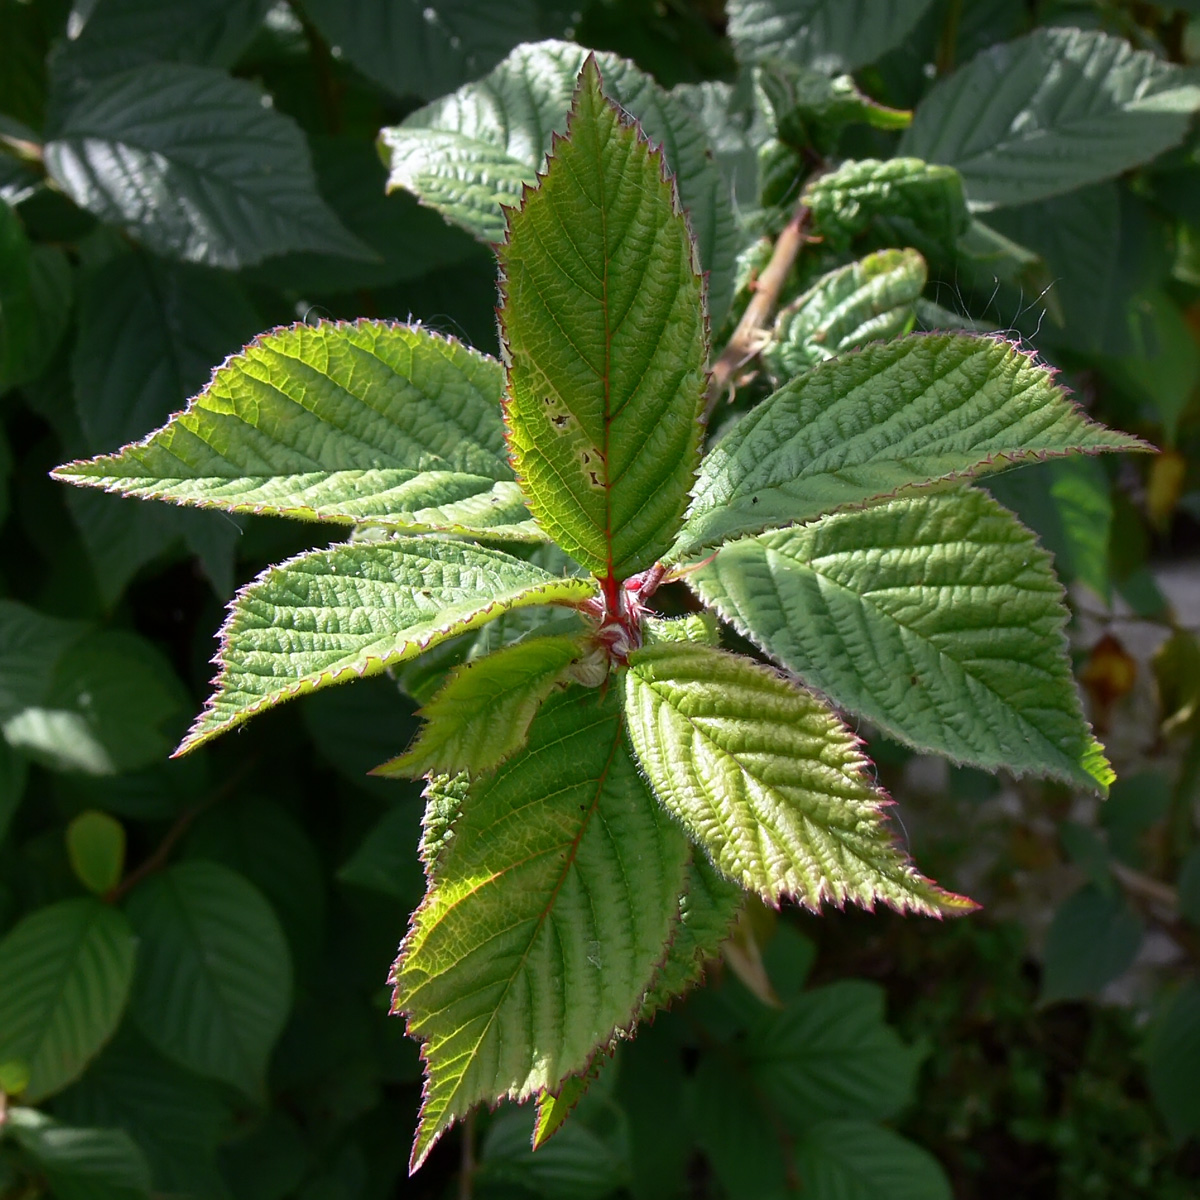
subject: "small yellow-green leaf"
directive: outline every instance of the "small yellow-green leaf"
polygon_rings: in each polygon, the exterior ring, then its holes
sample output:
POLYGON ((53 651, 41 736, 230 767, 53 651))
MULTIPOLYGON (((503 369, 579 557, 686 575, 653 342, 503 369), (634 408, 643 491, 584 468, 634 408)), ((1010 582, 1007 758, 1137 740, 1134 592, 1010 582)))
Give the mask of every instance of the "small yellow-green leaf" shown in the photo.
POLYGON ((124 866, 126 840, 124 828, 113 816, 95 810, 88 810, 74 818, 66 829, 66 841, 69 860, 76 876, 87 889, 97 895, 104 895, 120 881, 124 866))

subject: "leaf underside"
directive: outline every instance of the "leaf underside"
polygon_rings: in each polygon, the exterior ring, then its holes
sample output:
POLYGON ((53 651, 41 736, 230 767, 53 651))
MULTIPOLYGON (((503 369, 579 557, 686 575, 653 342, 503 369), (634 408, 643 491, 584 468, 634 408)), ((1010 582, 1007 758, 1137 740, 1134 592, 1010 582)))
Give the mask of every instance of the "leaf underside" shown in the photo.
POLYGON ((726 876, 773 904, 787 896, 818 912, 823 902, 854 902, 870 908, 879 900, 897 909, 936 915, 970 909, 973 902, 942 891, 915 871, 896 845, 884 819, 885 796, 866 777, 867 762, 853 737, 824 704, 771 669, 744 658, 697 644, 668 643, 643 648, 631 656, 624 689, 631 742, 657 796, 726 876))
POLYGON ((988 769, 1048 775, 1103 791, 1114 777, 1082 715, 1066 651, 1064 597, 1047 554, 1013 516, 979 490, 956 488, 912 495, 826 517, 808 526, 765 533, 725 545, 712 562, 688 578, 701 598, 780 663, 837 703, 913 746, 988 769))
POLYGON ((435 862, 426 899, 416 913, 393 972, 396 1011, 407 1014, 409 1033, 423 1041, 428 1083, 411 1164, 416 1170, 443 1131, 478 1102, 526 1098, 586 1068, 595 1050, 634 1019, 675 923, 689 850, 686 840, 650 795, 626 749, 618 692, 573 688, 549 699, 532 724, 527 749, 471 787, 435 862))
POLYGON ((514 465, 538 522, 566 552, 599 577, 622 579, 651 565, 667 548, 677 528, 697 463, 706 350, 701 278, 687 224, 661 157, 603 94, 596 65, 590 58, 582 72, 565 139, 558 140, 539 187, 510 215, 508 241, 498 249, 501 269, 501 333, 509 366, 506 411, 514 465))
POLYGON ((500 407, 504 371, 498 362, 454 340, 421 328, 382 321, 287 326, 262 335, 216 369, 208 386, 162 429, 112 455, 66 465, 54 477, 104 490, 198 507, 342 523, 373 523, 404 532, 438 531, 504 539, 543 540, 529 516, 506 456, 500 407))
POLYGON ((220 634, 219 671, 213 695, 176 753, 187 752, 265 708, 332 683, 376 674, 514 608, 543 604, 576 604, 594 595, 594 584, 581 578, 563 578, 497 550, 429 537, 343 545, 302 555, 267 570, 238 594, 220 634))
POLYGON ((774 393, 722 439, 704 459, 682 532, 669 557, 677 559, 738 535, 809 520, 842 507, 856 505, 925 484, 995 471, 1025 460, 1071 453, 1146 449, 1139 440, 1105 428, 1088 419, 1032 357, 998 338, 955 333, 911 335, 890 343, 873 345, 819 365, 774 393))

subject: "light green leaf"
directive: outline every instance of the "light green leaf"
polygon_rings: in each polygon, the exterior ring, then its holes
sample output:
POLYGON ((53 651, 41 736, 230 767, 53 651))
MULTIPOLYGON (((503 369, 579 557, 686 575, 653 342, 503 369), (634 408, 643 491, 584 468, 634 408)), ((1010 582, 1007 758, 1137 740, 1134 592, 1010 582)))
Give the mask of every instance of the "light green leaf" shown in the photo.
POLYGON ((207 387, 162 429, 117 454, 59 467, 54 477, 78 484, 200 507, 347 523, 369 522, 412 532, 442 531, 538 541, 507 460, 500 410, 504 374, 499 363, 453 340, 417 327, 363 320, 350 324, 297 325, 264 334, 218 368, 207 387))
POLYGON ((814 1126, 796 1146, 796 1165, 806 1200, 953 1200, 950 1185, 938 1161, 923 1148, 885 1128, 859 1121, 839 1120, 822 1122, 814 1126))
POLYGON ((816 367, 777 391, 720 440, 703 462, 685 525, 669 557, 675 559, 740 534, 802 521, 929 482, 983 474, 1026 460, 1070 453, 1146 449, 1142 442, 1095 424, 1070 402, 1049 371, 1026 353, 999 339, 954 333, 910 336, 890 343, 873 345, 816 367))
POLYGON ((680 916, 669 949, 639 1014, 639 1021, 644 1022, 691 989, 700 979, 707 964, 719 955, 721 944, 731 932, 744 900, 742 889, 722 876, 704 855, 694 853, 686 875, 684 890, 680 898, 680 916))
POLYGON ((1192 115, 1200 106, 1200 89, 1193 76, 1148 51, 1135 51, 1127 42, 1095 30, 1044 27, 1023 38, 990 47, 933 88, 918 107, 912 125, 901 142, 901 152, 955 167, 961 172, 972 207, 981 210, 1033 201, 1105 179, 1152 159, 1184 138, 1192 115))
POLYGON ((102 896, 119 882, 124 868, 126 841, 124 828, 119 821, 105 813, 95 810, 88 810, 73 818, 66 830, 66 842, 69 860, 76 876, 90 892, 102 896))
POLYGON ((305 10, 333 47, 369 77, 399 97, 434 98, 485 73, 518 43, 530 40, 538 34, 539 12, 534 0, 514 0, 498 5, 486 0, 389 0, 306 0, 305 10))
POLYGON ((80 290, 77 339, 70 363, 78 415, 90 451, 109 451, 161 424, 207 382, 215 366, 245 343, 262 325, 233 276, 191 265, 165 263, 140 253, 118 256, 87 276, 80 290))
MULTIPOLYGON (((380 141, 390 165, 390 188, 404 188, 482 241, 499 243, 506 233, 505 207, 519 204, 524 185, 534 185, 555 133, 563 133, 577 78, 588 52, 576 44, 547 41, 519 47, 486 77, 408 116, 401 125, 383 129, 380 141)), ((608 93, 636 118, 649 141, 662 147, 669 169, 676 175, 682 204, 687 209, 708 281, 710 307, 715 321, 721 320, 732 296, 734 263, 738 238, 727 184, 708 154, 704 129, 684 102, 666 92, 628 60, 602 52, 595 55, 608 93)))
POLYGON ((1046 937, 1040 1002, 1045 1003, 1094 997, 1109 983, 1127 970, 1136 956, 1145 932, 1141 919, 1122 892, 1102 890, 1090 884, 1068 898, 1056 911, 1046 937))
POLYGON ((826 1117, 891 1118, 911 1102, 923 1052, 906 1045, 884 1018, 885 993, 878 985, 861 980, 845 980, 805 992, 751 1029, 746 1050, 754 1082, 771 1109, 793 1129, 800 1130, 826 1117))
POLYGON ((1052 776, 1103 792, 1114 777, 1083 717, 1068 659, 1062 589, 1034 536, 982 491, 957 489, 912 495, 826 517, 808 526, 765 533, 728 544, 689 580, 704 600, 774 658, 840 706, 861 714, 900 741, 981 767, 1052 776))
POLYGON ((318 249, 358 257, 372 253, 344 229, 317 194, 309 155, 300 127, 265 103, 259 88, 215 68, 151 62, 98 81, 66 115, 43 149, 49 177, 75 202, 104 221, 123 229, 157 253, 191 262, 236 269, 291 249, 318 249))
POLYGON ((530 722, 545 699, 566 680, 569 666, 584 652, 580 640, 569 636, 531 638, 455 668, 439 692, 419 711, 425 722, 416 742, 408 751, 370 772, 378 776, 418 778, 428 773, 484 772, 497 766, 526 744, 530 722))
POLYGON ((610 1056, 604 1049, 595 1054, 589 1067, 582 1074, 572 1075, 553 1092, 545 1091, 538 1096, 531 1145, 533 1151, 540 1150, 562 1127, 600 1073, 610 1056))
POLYGON ((728 0, 729 34, 743 63, 777 56, 828 74, 855 69, 875 61, 906 38, 920 20, 931 0, 728 0))
POLYGON ((509 366, 506 414, 514 465, 534 514, 560 547, 601 578, 619 581, 653 564, 674 537, 697 464, 707 348, 699 265, 673 182, 666 176, 663 159, 603 94, 596 64, 590 58, 582 70, 566 138, 559 141, 538 188, 527 193, 521 209, 510 216, 508 242, 499 248, 502 301, 499 318, 509 366))
POLYGON ((292 968, 285 937, 273 910, 259 892, 239 874, 215 863, 196 861, 175 865, 146 879, 131 894, 127 912, 139 939, 139 966, 131 1012, 142 1033, 169 1059, 206 1077, 227 1081, 255 1100, 261 1099, 268 1056, 284 1025, 291 1004, 292 968))
POLYGON ((416 914, 394 969, 395 1009, 409 1016, 409 1033, 423 1041, 428 1078, 412 1163, 416 1168, 445 1129, 478 1102, 527 1098, 586 1068, 595 1050, 633 1020, 676 920, 688 850, 686 839, 653 800, 627 753, 617 691, 574 689, 548 700, 532 724, 528 747, 489 777, 474 783, 437 861, 426 900, 416 914))
POLYGON ((810 212, 813 230, 833 246, 843 248, 860 235, 872 229, 877 239, 886 243, 908 245, 944 257, 952 257, 956 243, 966 230, 969 219, 960 176, 953 168, 929 164, 917 158, 905 157, 882 161, 871 159, 851 160, 835 170, 815 177, 807 186, 802 197, 810 212))
POLYGON ((92 898, 58 901, 23 918, 0 941, 0 1063, 16 1060, 28 1066, 29 1082, 22 1097, 33 1104, 55 1093, 77 1078, 114 1033, 125 1007, 133 976, 136 942, 128 923, 120 913, 92 898))
POLYGON ((822 276, 807 292, 781 309, 776 319, 773 340, 762 353, 763 360, 774 374, 787 380, 817 363, 877 340, 886 340, 911 331, 915 320, 915 303, 927 281, 926 261, 914 250, 883 250, 822 276))
POLYGON ((773 904, 786 895, 817 911, 827 899, 840 906, 849 900, 872 908, 877 899, 895 908, 933 914, 969 910, 972 902, 942 891, 915 871, 894 842, 884 818, 886 797, 871 784, 857 741, 824 704, 777 673, 748 659, 694 643, 647 646, 631 655, 624 690, 630 738, 639 761, 659 799, 727 876, 773 904))
POLYGON ((376 674, 462 632, 479 626, 513 608, 549 604, 576 604, 594 595, 594 584, 578 577, 563 578, 496 550, 430 538, 400 538, 384 542, 346 545, 302 555, 267 570, 240 592, 220 633, 219 671, 214 693, 177 752, 190 750, 266 708, 333 683, 376 674))
POLYGON ((124 1130, 117 1129, 68 1127, 35 1110, 20 1108, 9 1112, 7 1124, 13 1139, 34 1161, 56 1200, 149 1200, 151 1187, 150 1170, 140 1149, 124 1130))

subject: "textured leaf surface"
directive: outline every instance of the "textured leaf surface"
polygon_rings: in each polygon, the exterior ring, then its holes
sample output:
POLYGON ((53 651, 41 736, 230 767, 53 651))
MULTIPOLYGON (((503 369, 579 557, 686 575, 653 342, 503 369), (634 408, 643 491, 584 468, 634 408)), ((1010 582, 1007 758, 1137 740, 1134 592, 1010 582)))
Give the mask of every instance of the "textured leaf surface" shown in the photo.
MULTIPOLYGON (((404 188, 483 241, 499 242, 505 235, 505 207, 518 205, 524 184, 534 184, 555 132, 563 133, 578 75, 588 52, 576 44, 548 41, 519 47, 490 74, 406 118, 401 125, 384 129, 380 137, 390 162, 390 187, 404 188)), ((721 319, 731 297, 738 238, 727 183, 708 155, 705 130, 684 101, 667 93, 628 60, 600 52, 595 56, 605 79, 605 91, 636 117, 649 141, 662 147, 669 169, 676 175, 682 204, 687 209, 704 268, 709 272, 708 295, 715 321, 721 319)))
POLYGON ((956 167, 962 174, 972 206, 981 209, 1025 203, 1108 178, 1151 159, 1183 139, 1200 101, 1200 89, 1193 77, 1148 51, 1135 51, 1127 42, 1094 30, 1050 28, 987 49, 927 94, 901 144, 902 152, 956 167))
POLYGON ((432 98, 442 95, 468 80, 477 79, 518 43, 532 39, 538 32, 539 12, 534 0, 514 0, 500 5, 487 0, 361 0, 308 0, 306 10, 328 41, 364 73, 397 96, 432 98))
POLYGON ((594 584, 581 578, 563 578, 496 550, 427 538, 398 538, 387 542, 350 544, 302 555, 266 571, 240 592, 220 633, 219 672, 213 695, 179 750, 190 750, 268 706, 332 683, 376 674, 466 630, 472 629, 517 606, 578 602, 594 594, 594 584))
POLYGON ((917 158, 901 157, 882 161, 872 159, 850 160, 834 171, 817 176, 805 189, 804 201, 810 210, 813 230, 836 247, 843 247, 870 229, 884 242, 907 244, 945 256, 953 254, 957 240, 966 230, 969 218, 960 174, 951 167, 929 164, 917 158))
POLYGON ((596 64, 590 59, 582 71, 566 139, 559 140, 540 185, 509 218, 508 241, 499 250, 502 278, 501 330, 509 365, 507 415, 514 464, 535 516, 560 547, 599 577, 621 580, 651 565, 670 544, 681 517, 698 458, 700 407, 705 380, 706 339, 699 268, 673 183, 666 176, 663 160, 603 95, 596 64))
POLYGON ((55 1093, 78 1077, 115 1031, 128 997, 134 969, 135 938, 122 914, 92 898, 60 901, 39 909, 16 924, 0 942, 0 1063, 16 1060, 25 1064, 30 1076, 23 1097, 33 1104, 55 1093))
POLYGON ((594 1050, 633 1020, 675 921, 689 849, 683 836, 650 796, 625 748, 618 694, 576 688, 549 700, 532 725, 528 747, 491 777, 473 785, 436 864, 427 898, 416 914, 394 970, 395 1009, 408 1015, 410 1033, 423 1040, 428 1079, 412 1164, 418 1166, 442 1131, 479 1101, 526 1097, 586 1068, 594 1050))
POLYGON ((884 992, 878 985, 861 980, 846 980, 801 993, 784 1009, 752 1027, 746 1049, 754 1082, 772 1109, 794 1130, 826 1117, 891 1118, 910 1102, 923 1052, 906 1045, 884 1019, 884 992))
POLYGON ((57 1200, 149 1200, 151 1189, 150 1171, 139 1147, 124 1130, 104 1128, 81 1128, 66 1126, 33 1109, 17 1109, 8 1114, 12 1137, 33 1160, 57 1200))
POLYGON ((729 0, 729 33, 743 62, 778 56, 828 74, 851 70, 874 61, 906 38, 929 6, 929 0, 729 0))
POLYGON ((371 774, 412 778, 460 771, 479 772, 492 769, 524 745, 532 719, 543 701, 563 680, 568 666, 583 653, 579 639, 567 636, 533 638, 456 667, 440 691, 419 712, 426 721, 415 744, 402 755, 375 769, 371 774))
POLYGON ((911 250, 883 250, 840 268, 820 278, 807 292, 781 310, 776 320, 773 343, 761 354, 765 363, 776 374, 787 379, 818 363, 876 340, 886 340, 911 331, 915 318, 914 304, 924 288, 927 277, 926 263, 918 252, 911 250))
POLYGON ((142 1032, 166 1057, 206 1077, 227 1081, 255 1100, 261 1096, 268 1056, 286 1020, 291 1003, 292 971, 285 936, 268 902, 241 875, 215 863, 199 861, 176 865, 147 879, 132 893, 127 911, 139 938, 139 970, 131 1011, 142 1032))
POLYGON ((105 222, 116 225, 161 255, 222 267, 238 268, 291 249, 327 250, 355 257, 371 253, 343 228, 318 195, 303 134, 292 120, 263 105, 260 90, 219 70, 190 65, 157 63, 136 67, 99 82, 67 114, 44 148, 46 171, 71 199, 105 222))
POLYGON ((938 1161, 927 1151, 890 1130, 864 1122, 846 1120, 822 1122, 811 1129, 796 1147, 796 1167, 802 1181, 805 1196, 814 1200, 953 1200, 950 1185, 938 1161))
POLYGON ((821 365, 777 391, 736 426, 705 458, 686 520, 672 558, 743 533, 801 521, 924 483, 998 470, 1020 461, 1069 453, 1145 448, 1141 442, 1091 422, 1054 382, 1050 371, 1003 340, 964 334, 913 335, 888 344, 875 345, 821 365))
POLYGON ((1105 790, 1114 777, 1083 717, 1068 659, 1062 589, 1034 536, 982 491, 958 488, 903 497, 863 509, 840 512, 805 527, 775 531, 731 543, 688 579, 705 601, 774 658, 840 706, 860 714, 903 742, 982 767, 1053 776, 1092 789, 1105 790))
POLYGON ((638 759, 659 798, 728 877, 772 903, 789 896, 817 911, 825 900, 841 905, 849 900, 871 908, 878 899, 897 909, 935 914, 970 909, 971 901, 943 892, 916 872, 894 843, 884 819, 885 796, 872 785, 855 739, 824 704, 770 669, 727 652, 694 644, 665 644, 643 648, 631 656, 624 689, 630 737, 638 759))
POLYGON ((443 531, 535 540, 541 537, 529 518, 505 454, 500 405, 504 377, 500 363, 457 342, 420 328, 363 319, 351 324, 296 325, 264 334, 218 368, 206 388, 161 430, 115 454, 58 468, 56 478, 137 496, 202 507, 345 523, 370 522, 412 532, 443 531))

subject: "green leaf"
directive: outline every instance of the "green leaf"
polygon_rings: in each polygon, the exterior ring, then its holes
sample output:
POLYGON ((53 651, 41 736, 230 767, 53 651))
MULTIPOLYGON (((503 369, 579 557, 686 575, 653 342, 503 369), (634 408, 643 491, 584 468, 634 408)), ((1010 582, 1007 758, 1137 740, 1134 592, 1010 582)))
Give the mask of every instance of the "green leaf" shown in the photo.
POLYGON ((745 897, 741 888, 725 879, 704 856, 694 854, 689 866, 679 903, 680 915, 668 951, 639 1014, 639 1021, 645 1022, 658 1011, 667 1007, 698 983, 708 963, 719 955, 721 944, 731 932, 745 897))
POLYGON ((527 192, 521 209, 509 217, 508 242, 499 248, 502 282, 501 329, 509 365, 506 414, 515 469, 539 523, 566 552, 603 579, 621 580, 649 566, 666 550, 677 528, 697 462, 707 349, 700 273, 687 223, 662 158, 603 94, 597 64, 590 58, 583 68, 565 139, 559 140, 538 189, 527 192))
POLYGON ((13 819, 20 804, 25 788, 28 771, 28 761, 8 745, 7 741, 0 739, 0 847, 2 847, 13 819))
POLYGON ((837 249, 847 247, 851 241, 871 229, 878 241, 911 245, 942 257, 953 257, 956 243, 966 230, 969 219, 960 176, 953 168, 929 164, 917 158, 905 157, 881 161, 872 159, 852 160, 833 171, 816 176, 806 187, 802 197, 810 212, 813 230, 837 249))
POLYGON ((777 56, 828 74, 852 70, 873 62, 902 42, 913 31, 931 0, 732 0, 728 0, 729 34, 743 63, 777 56))
POLYGON ((69 860, 76 876, 87 889, 97 895, 102 896, 119 883, 124 867, 126 841, 124 828, 119 821, 105 813, 95 810, 88 810, 75 817, 67 827, 65 835, 69 860))
POLYGON ((898 740, 980 767, 1052 776, 1102 792, 1114 777, 1083 717, 1068 660, 1062 588, 1032 534, 981 491, 957 488, 906 496, 858 510, 843 511, 803 527, 777 531, 727 544, 689 580, 703 600, 789 670, 840 706, 863 715, 898 740))
POLYGON ((901 143, 901 152, 955 167, 961 172, 972 207, 981 210, 1029 202, 1109 178, 1152 159, 1184 138, 1192 115, 1200 105, 1200 89, 1191 75, 1147 51, 1135 51, 1126 41, 1092 30, 1046 27, 1017 40, 990 47, 933 88, 918 107, 914 120, 901 143))
POLYGON ((55 770, 105 775, 136 769, 168 754, 190 700, 162 652, 135 634, 119 631, 104 631, 86 636, 61 654, 56 662, 43 663, 44 683, 17 712, 0 717, 4 737, 13 746, 55 770))
POLYGON ((88 628, 80 622, 46 616, 16 601, 0 598, 0 721, 6 721, 29 706, 41 703, 49 693, 53 668, 67 649, 80 640, 88 628))
POLYGON ((600 1073, 608 1059, 605 1050, 596 1053, 590 1065, 584 1073, 571 1076, 554 1092, 544 1091, 538 1096, 531 1145, 533 1151, 540 1150, 562 1127, 600 1073))
POLYGON ((136 942, 128 923, 120 913, 91 898, 60 901, 39 909, 20 920, 0 942, 0 1062, 19 1061, 27 1066, 30 1078, 22 1098, 33 1104, 58 1091, 77 1078, 114 1033, 125 1007, 133 977, 136 942))
POLYGON ((362 320, 351 324, 296 325, 264 334, 219 367, 203 391, 162 429, 117 454, 59 467, 54 477, 78 484, 199 507, 346 523, 371 522, 410 532, 447 531, 525 540, 542 537, 530 520, 506 457, 500 407, 504 376, 499 363, 455 341, 423 329, 386 322, 362 320))
POLYGON ((792 1128, 801 1131, 823 1118, 848 1117, 888 1119, 895 1116, 912 1101, 922 1051, 906 1045, 884 1019, 885 994, 878 985, 861 980, 845 980, 802 993, 784 1009, 752 1027, 746 1051, 753 1080, 772 1111, 792 1128))
POLYGON ((740 534, 798 522, 929 482, 978 475, 1026 460, 1070 453, 1146 449, 1142 442, 1095 424, 1070 402, 1049 371, 1028 354, 999 339, 954 333, 910 336, 890 343, 873 345, 818 366, 774 393, 720 440, 704 460, 683 530, 669 557, 673 560, 740 534))
POLYGON ((890 1130, 860 1121, 840 1120, 823 1122, 812 1128, 796 1146, 796 1165, 806 1200, 952 1200, 951 1186, 937 1160, 925 1150, 890 1130))
POLYGON ((677 917, 689 846, 649 794, 627 752, 617 691, 574 689, 548 700, 532 724, 528 748, 472 787, 435 866, 427 898, 415 915, 393 972, 396 1010, 408 1014, 410 1034, 423 1040, 428 1079, 412 1162, 415 1169, 444 1130, 479 1101, 528 1097, 586 1068, 596 1049, 633 1020, 677 917))
POLYGON ((462 632, 473 629, 515 607, 578 603, 594 595, 594 584, 578 577, 563 578, 496 550, 429 538, 399 538, 385 542, 349 544, 301 555, 266 571, 240 592, 220 633, 219 671, 214 692, 176 753, 190 750, 268 707, 333 683, 376 674, 462 632))
POLYGON ((624 688, 631 743, 659 799, 728 877, 772 903, 788 896, 817 911, 826 899, 840 906, 848 900, 871 908, 878 899, 896 909, 935 914, 968 910, 972 902, 942 891, 918 874, 899 851, 884 820, 885 796, 871 784, 857 741, 824 704, 775 672, 748 659, 696 644, 662 644, 643 648, 631 655, 624 688))
POLYGON ((214 367, 248 340, 262 324, 232 276, 192 265, 166 263, 141 254, 120 255, 86 277, 80 291, 77 339, 71 361, 72 380, 79 418, 91 451, 109 451, 161 424, 208 381, 214 367))
POLYGON ((7 203, 0 202, 0 387, 16 381, 23 375, 24 364, 31 352, 36 333, 30 280, 32 248, 19 217, 7 203))
POLYGON ((336 872, 336 879, 341 883, 363 888, 394 898, 411 907, 420 901, 424 882, 417 851, 420 840, 420 810, 407 796, 390 808, 368 832, 347 860, 336 872))
MULTIPOLYGON (((524 185, 534 185, 555 133, 563 133, 576 82, 588 52, 576 44, 547 41, 519 47, 486 77, 410 115, 399 125, 383 129, 380 142, 390 166, 389 187, 405 189, 484 242, 500 242, 506 234, 505 207, 519 204, 524 185)), ((732 296, 734 266, 738 238, 727 184, 708 155, 705 131, 685 102, 669 94, 629 61, 603 52, 596 55, 607 93, 637 118, 648 140, 662 146, 667 165, 677 178, 681 202, 688 211, 703 267, 708 273, 708 296, 714 321, 721 320, 732 296)))
POLYGON ((416 742, 407 752, 371 771, 374 775, 412 778, 461 771, 484 772, 497 766, 526 744, 530 722, 545 699, 566 680, 569 666, 584 652, 579 639, 568 636, 532 638, 457 667, 434 698, 419 711, 426 721, 416 742))
POLYGON ((95 84, 66 116, 43 148, 47 173, 72 200, 105 222, 118 226, 162 256, 229 268, 243 267, 289 249, 318 249, 358 257, 372 253, 342 227, 318 195, 303 134, 293 121, 263 104, 263 95, 255 86, 209 67, 155 63, 129 69, 95 84))
POLYGON ((150 1171, 141 1151, 127 1133, 120 1129, 79 1128, 62 1125, 34 1109, 14 1109, 8 1115, 8 1125, 13 1139, 35 1162, 56 1200, 149 1200, 151 1185, 150 1171))
POLYGON ((1097 996, 1104 986, 1121 975, 1132 963, 1142 942, 1144 932, 1143 923, 1120 891, 1103 891, 1093 885, 1087 885, 1065 901, 1055 914, 1046 938, 1040 1001, 1045 1004, 1097 996))
POLYGON ((1200 983, 1193 979, 1185 984, 1170 1001, 1151 1030, 1146 1046, 1146 1069, 1150 1091, 1172 1134, 1179 1141, 1200 1133, 1200 1094, 1195 1085, 1200 1069, 1200 983))
POLYGON ((268 1056, 285 1023, 291 1002, 292 972, 285 936, 274 913, 259 891, 237 873, 215 863, 196 861, 175 865, 146 879, 131 894, 127 911, 139 939, 139 969, 132 1001, 132 1014, 142 1033, 169 1059, 204 1076, 229 1082, 256 1101, 262 1096, 268 1056))
POLYGON ((808 291, 781 309, 775 321, 774 339, 761 355, 771 372, 787 380, 818 363, 876 340, 885 340, 910 332, 915 320, 915 303, 927 281, 926 261, 914 250, 883 250, 822 276, 808 291))
POLYGON ((418 0, 306 0, 305 10, 328 41, 367 76, 399 97, 419 96, 425 98, 439 97, 466 81, 482 76, 516 45, 537 36, 540 15, 534 0, 517 0, 497 6, 488 0, 418 0))

